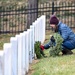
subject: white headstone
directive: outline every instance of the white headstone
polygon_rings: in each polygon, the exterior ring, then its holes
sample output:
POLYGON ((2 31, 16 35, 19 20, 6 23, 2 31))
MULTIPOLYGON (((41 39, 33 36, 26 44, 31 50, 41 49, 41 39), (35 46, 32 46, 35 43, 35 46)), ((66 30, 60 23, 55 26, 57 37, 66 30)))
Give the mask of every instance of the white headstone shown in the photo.
POLYGON ((17 46, 18 50, 18 75, 22 75, 22 49, 23 51, 22 46, 22 36, 20 35, 16 35, 17 40, 18 44, 17 46))
POLYGON ((0 75, 3 75, 3 64, 4 66, 3 61, 3 51, 0 51, 0 75))
POLYGON ((17 38, 16 37, 12 37, 10 38, 11 46, 11 60, 12 58, 11 62, 12 64, 11 63, 12 69, 12 75, 18 75, 18 53, 17 42, 17 38))
POLYGON ((4 49, 4 62, 3 60, 4 64, 4 75, 12 75, 11 62, 12 58, 11 60, 11 44, 9 43, 5 43, 3 49, 4 47, 3 51, 4 49))

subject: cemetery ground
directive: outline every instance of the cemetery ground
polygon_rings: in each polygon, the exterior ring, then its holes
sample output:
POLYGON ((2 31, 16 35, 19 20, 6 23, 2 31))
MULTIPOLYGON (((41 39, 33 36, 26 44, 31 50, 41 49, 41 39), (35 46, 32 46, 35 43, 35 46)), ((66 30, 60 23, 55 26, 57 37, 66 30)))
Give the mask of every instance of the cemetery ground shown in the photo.
MULTIPOLYGON (((48 49, 44 51, 47 57, 47 58, 36 59, 32 61, 34 62, 31 64, 30 65, 29 73, 26 75, 75 75, 75 51, 74 49, 73 52, 74 54, 70 55, 66 55, 62 56, 61 52, 60 55, 61 56, 54 57, 50 57, 49 54, 49 49, 48 49)), ((48 31, 46 34, 46 39, 45 43, 49 41, 49 37, 51 36, 49 36, 51 32, 48 31)))
MULTIPOLYGON (((30 64, 29 71, 27 75, 75 75, 75 54, 75 50, 73 50, 74 55, 73 53, 73 55, 66 55, 62 56, 60 52, 60 56, 54 57, 49 57, 49 48, 48 50, 44 50, 45 54, 46 54, 47 58, 43 58, 43 56, 41 59, 37 59, 33 60, 32 64, 30 64)), ((0 50, 4 49, 3 48, 3 44, 9 42, 10 41, 10 37, 12 36, 16 36, 13 34, 14 35, 10 34, 1 34, 0 37, 0 50)), ((44 44, 48 42, 50 37, 50 34, 53 32, 49 31, 46 31, 46 39, 44 43, 44 44)))

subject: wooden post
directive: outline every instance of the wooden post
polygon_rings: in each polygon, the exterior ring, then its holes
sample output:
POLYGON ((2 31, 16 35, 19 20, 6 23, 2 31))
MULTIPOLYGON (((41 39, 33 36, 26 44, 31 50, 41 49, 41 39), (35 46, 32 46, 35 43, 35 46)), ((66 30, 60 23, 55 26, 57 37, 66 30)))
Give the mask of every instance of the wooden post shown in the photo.
POLYGON ((28 7, 29 11, 28 9, 27 21, 27 29, 31 27, 29 26, 32 25, 32 21, 33 22, 37 19, 38 15, 38 0, 28 0, 28 7))

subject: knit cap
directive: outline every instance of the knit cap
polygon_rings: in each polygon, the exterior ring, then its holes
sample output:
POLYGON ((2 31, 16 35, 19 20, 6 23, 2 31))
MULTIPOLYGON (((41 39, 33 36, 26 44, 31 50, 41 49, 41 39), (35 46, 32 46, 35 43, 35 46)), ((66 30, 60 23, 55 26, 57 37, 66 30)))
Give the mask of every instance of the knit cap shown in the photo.
POLYGON ((50 24, 55 24, 56 26, 59 22, 58 18, 54 15, 53 14, 50 18, 50 24))

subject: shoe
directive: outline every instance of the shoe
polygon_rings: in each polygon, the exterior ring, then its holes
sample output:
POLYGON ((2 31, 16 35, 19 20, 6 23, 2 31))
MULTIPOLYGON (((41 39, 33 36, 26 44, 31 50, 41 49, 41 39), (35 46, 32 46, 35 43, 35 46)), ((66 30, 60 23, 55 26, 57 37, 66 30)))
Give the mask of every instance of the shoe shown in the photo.
POLYGON ((63 50, 62 51, 62 55, 70 55, 74 53, 70 50, 68 49, 67 49, 63 50))
POLYGON ((70 50, 68 50, 67 55, 70 55, 74 53, 70 50))

